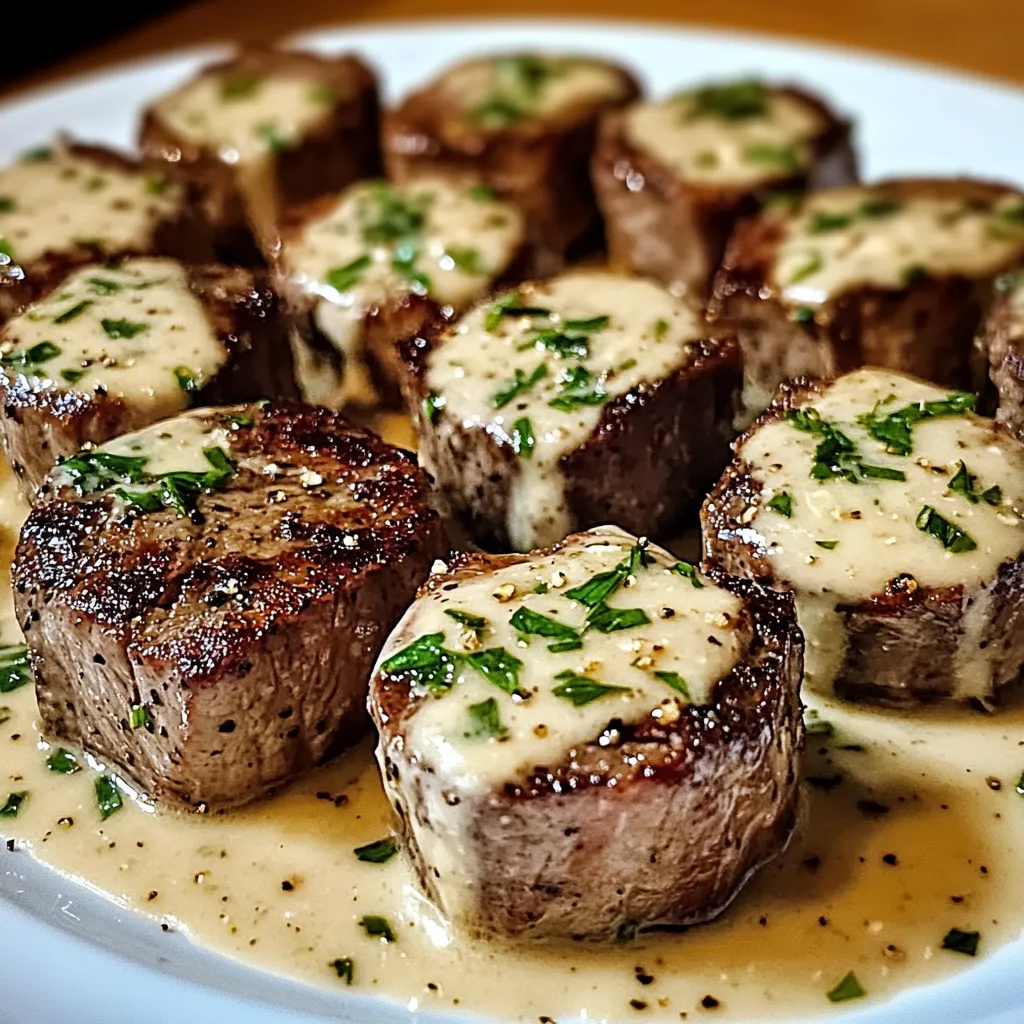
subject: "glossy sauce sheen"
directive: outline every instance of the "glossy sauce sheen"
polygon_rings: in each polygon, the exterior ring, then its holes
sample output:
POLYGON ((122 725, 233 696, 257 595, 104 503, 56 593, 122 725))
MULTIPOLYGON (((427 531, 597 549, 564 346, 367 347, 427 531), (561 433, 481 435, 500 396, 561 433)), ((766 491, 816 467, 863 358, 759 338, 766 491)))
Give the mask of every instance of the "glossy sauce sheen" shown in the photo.
POLYGON ((771 277, 786 301, 814 306, 856 288, 868 286, 901 290, 920 273, 984 278, 999 273, 1024 251, 1024 197, 1011 190, 991 203, 973 205, 961 199, 922 196, 893 198, 883 189, 852 188, 832 190, 811 196, 784 224, 784 236, 777 252, 771 277))
MULTIPOLYGON (((469 1010, 524 1022, 586 1014, 595 1021, 703 1019, 705 998, 717 999, 716 1020, 836 1014, 824 994, 852 969, 872 999, 882 999, 911 986, 939 980, 975 962, 939 948, 949 928, 980 929, 983 956, 1021 933, 1023 900, 1024 817, 1013 783, 1024 766, 1024 717, 1019 710, 989 717, 973 713, 883 714, 808 698, 835 727, 834 739, 810 738, 806 763, 809 803, 801 834, 781 860, 758 874, 719 921, 679 935, 643 936, 634 944, 613 948, 517 950, 461 940, 415 897, 412 873, 400 855, 381 865, 359 862, 351 850, 386 835, 391 823, 369 741, 270 799, 228 815, 207 817, 152 813, 130 801, 104 823, 99 817, 89 769, 69 776, 48 772, 37 732, 34 695, 30 686, 0 696, 11 717, 0 726, 0 765, 8 790, 29 792, 17 819, 0 819, 0 833, 14 841, 11 864, 29 853, 108 894, 120 904, 153 915, 154 944, 160 943, 160 922, 247 964, 345 993, 332 962, 352 958, 355 989, 394 1000, 414 1011, 469 1010), (357 922, 365 915, 384 915, 398 938, 392 945, 369 937, 357 922)), ((7 558, 26 508, 5 469, 0 508, 7 558)), ((19 639, 4 586, 4 639, 19 639)))
POLYGON ((631 145, 648 154, 684 181, 704 185, 747 189, 791 175, 807 168, 813 158, 809 140, 824 129, 826 123, 820 112, 809 103, 787 93, 769 93, 765 100, 765 109, 762 115, 735 119, 698 112, 694 93, 682 93, 661 102, 639 104, 628 111, 626 123, 626 136, 631 145))
POLYGON ((39 363, 29 358, 27 365, 9 364, 6 374, 20 373, 43 382, 41 386, 87 394, 97 391, 122 399, 155 417, 170 415, 188 406, 189 393, 183 382, 200 389, 226 363, 227 353, 200 303, 191 290, 185 269, 177 262, 164 259, 132 259, 115 268, 95 265, 74 272, 58 289, 7 324, 2 335, 4 356, 10 362, 12 352, 30 354, 46 342, 60 350, 39 363))
POLYGON ((153 177, 99 164, 57 148, 44 157, 23 160, 0 171, 0 239, 7 258, 0 254, 0 265, 11 262, 29 263, 49 252, 57 252, 88 244, 107 252, 148 247, 158 223, 174 218, 181 206, 180 190, 153 177))
POLYGON ((551 312, 555 316, 506 316, 487 331, 488 302, 469 311, 429 355, 426 385, 445 400, 448 415, 468 426, 491 425, 488 429, 504 443, 510 444, 516 422, 528 418, 536 441, 531 458, 520 458, 510 502, 508 529, 513 549, 522 551, 553 544, 571 532, 572 521, 566 504, 560 458, 580 446, 599 425, 603 403, 578 405, 570 411, 550 406, 566 388, 564 374, 581 365, 590 370, 592 386, 601 386, 610 400, 645 382, 655 382, 692 362, 692 343, 705 332, 691 307, 653 283, 596 272, 570 273, 522 294, 522 302, 551 312), (563 357, 530 343, 540 330, 600 316, 608 316, 607 326, 588 334, 589 355, 563 357), (495 398, 518 372, 528 378, 542 366, 545 374, 532 386, 499 408, 495 398))

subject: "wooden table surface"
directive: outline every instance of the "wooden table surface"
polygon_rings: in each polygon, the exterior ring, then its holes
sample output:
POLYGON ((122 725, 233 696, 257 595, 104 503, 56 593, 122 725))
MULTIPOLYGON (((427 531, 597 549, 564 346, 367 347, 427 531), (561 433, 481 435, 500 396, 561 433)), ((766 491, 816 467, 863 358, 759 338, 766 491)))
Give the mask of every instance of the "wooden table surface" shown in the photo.
POLYGON ((72 74, 177 47, 224 41, 270 42, 287 34, 317 26, 446 17, 521 16, 624 18, 667 21, 788 35, 852 46, 944 64, 1024 84, 1024 0, 699 0, 419 0, 366 0, 357 6, 350 0, 202 0, 57 65, 9 84, 0 93, 2 97, 72 74))

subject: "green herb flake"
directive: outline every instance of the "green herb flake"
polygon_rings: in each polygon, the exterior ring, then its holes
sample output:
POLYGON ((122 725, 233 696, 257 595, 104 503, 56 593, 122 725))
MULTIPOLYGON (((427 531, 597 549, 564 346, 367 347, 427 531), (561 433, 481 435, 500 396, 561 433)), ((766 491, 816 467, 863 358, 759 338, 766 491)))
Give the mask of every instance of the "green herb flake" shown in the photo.
POLYGON ((784 491, 773 496, 766 504, 767 508, 781 515, 786 518, 791 518, 792 514, 792 496, 788 493, 784 491))
POLYGON ((912 403, 885 415, 881 415, 881 402, 871 412, 859 415, 858 421, 876 441, 880 442, 892 454, 906 456, 912 452, 912 429, 917 423, 934 418, 964 415, 974 410, 977 401, 976 396, 968 392, 951 392, 944 399, 926 402, 912 403))
POLYGON ((527 113, 523 106, 509 98, 495 93, 468 111, 470 119, 486 127, 493 128, 503 128, 516 123, 526 117, 527 113))
POLYGON ((199 387, 196 371, 184 366, 179 366, 174 368, 173 372, 179 386, 183 391, 191 393, 197 391, 199 387))
POLYGON ((815 322, 816 314, 814 308, 803 306, 793 308, 792 315, 793 320, 800 323, 806 324, 815 322))
POLYGON ((19 792, 14 792, 9 794, 4 804, 0 809, 0 817, 11 818, 15 818, 19 816, 23 804, 28 796, 28 791, 23 791, 19 792))
POLYGON ((100 295, 108 295, 120 292, 123 288, 122 284, 112 279, 99 277, 88 278, 88 283, 93 292, 100 295))
POLYGON ((221 100, 229 102, 250 99, 256 95, 262 85, 263 79, 262 75, 250 72, 241 72, 222 79, 219 92, 221 100))
POLYGON ((130 725, 132 730, 140 728, 150 728, 152 724, 151 716, 148 705, 143 704, 132 704, 130 708, 130 725))
POLYGON ((44 341, 25 349, 13 350, 5 354, 0 360, 3 365, 13 367, 36 367, 53 359, 61 354, 61 349, 49 341, 44 341))
POLYGON ((557 396, 548 402, 549 406, 564 412, 571 412, 582 406, 595 406, 604 404, 609 397, 602 384, 595 382, 591 373, 586 367, 580 365, 575 367, 563 370, 560 376, 560 391, 557 396))
POLYGON ((532 426, 531 419, 523 417, 513 423, 511 440, 513 450, 517 456, 527 459, 531 458, 535 447, 536 441, 532 426))
POLYGON ((444 254, 452 260, 455 268, 470 275, 481 275, 487 273, 482 265, 479 251, 472 248, 447 247, 444 254))
POLYGON ((51 147, 43 145, 32 148, 23 152, 20 157, 20 161, 29 163, 46 162, 50 161, 53 157, 53 151, 51 147))
POLYGON ((422 407, 423 416, 426 421, 431 424, 435 424, 440 416, 441 410, 446 406, 446 399, 441 395, 431 390, 423 400, 422 407))
POLYGON ((279 153, 288 147, 289 141, 287 137, 276 124, 268 122, 260 125, 256 128, 255 134, 265 145, 270 153, 279 153))
POLYGON ((750 144, 744 151, 744 157, 747 162, 788 171, 795 171, 800 167, 801 159, 795 146, 777 146, 765 144, 750 144))
POLYGON ((605 603, 607 599, 630 575, 635 574, 638 569, 648 567, 651 563, 647 542, 642 540, 631 548, 629 555, 613 569, 599 573, 584 583, 567 591, 564 596, 570 600, 579 602, 589 608, 594 608, 605 603))
POLYGON ((766 115, 769 95, 767 88, 762 82, 752 79, 745 79, 730 83, 707 85, 694 92, 691 97, 683 96, 692 100, 686 119, 693 120, 704 117, 716 117, 724 120, 737 121, 761 118, 766 115))
POLYGON ((481 702, 469 705, 467 709, 471 724, 471 731, 467 736, 480 739, 487 738, 499 739, 507 734, 508 730, 502 724, 498 702, 492 697, 481 702))
POLYGON ((109 776, 104 775, 96 778, 94 782, 94 789, 98 807, 102 820, 105 820, 121 809, 123 805, 122 797, 113 779, 109 776))
POLYGON ((982 501, 996 508, 1002 501, 1002 494, 1000 485, 994 485, 981 492, 977 491, 977 478, 970 473, 964 462, 960 461, 956 472, 949 482, 949 488, 952 492, 960 494, 973 504, 982 501))
POLYGON ((0 213, 6 213, 13 212, 16 206, 15 201, 11 196, 0 196, 0 213))
POLYGON ((365 272, 370 268, 372 261, 370 256, 365 254, 344 265, 330 269, 325 276, 325 280, 328 285, 340 292, 347 292, 360 282, 365 272))
POLYGON ((338 978, 345 981, 346 985, 351 985, 354 977, 354 961, 350 958, 338 958, 331 962, 327 965, 335 971, 338 978))
POLYGON ((534 316, 541 317, 550 317, 552 311, 543 307, 523 305, 521 293, 517 290, 513 290, 498 297, 488 310, 484 320, 484 329, 489 333, 494 332, 504 317, 534 316))
POLYGON ((833 1003, 839 1003, 863 997, 867 995, 852 970, 831 990, 826 994, 829 1001, 833 1003))
POLYGON ((670 328, 669 322, 665 318, 660 318, 653 324, 653 333, 655 340, 660 341, 664 340, 668 333, 670 328))
POLYGON ((338 96, 334 88, 330 85, 326 83, 316 83, 307 90, 306 95, 309 102, 318 106, 331 106, 337 101, 338 96))
POLYGON ((788 283, 791 285, 797 284, 811 277, 820 271, 824 265, 824 261, 820 252, 814 252, 809 254, 805 262, 792 273, 788 283))
POLYGON ((465 659, 468 665, 477 671, 489 682, 497 686, 509 695, 527 696, 519 687, 519 672, 523 665, 521 661, 502 647, 496 647, 470 653, 465 659))
POLYGON ((392 943, 398 941, 388 921, 383 917, 375 915, 366 915, 360 919, 359 924, 369 937, 381 939, 384 943, 392 943))
POLYGON ((453 685, 458 669, 459 657, 444 648, 444 634, 439 632, 422 636, 405 648, 383 662, 380 670, 389 675, 406 676, 416 685, 436 695, 444 694, 453 685))
POLYGON ((6 238, 0 237, 0 266, 7 265, 15 258, 12 244, 6 238))
POLYGON ((251 416, 245 413, 232 413, 227 415, 223 418, 223 422, 225 422, 229 425, 236 428, 251 427, 254 422, 251 416))
POLYGON ((808 736, 822 736, 828 738, 833 737, 835 732, 833 724, 829 721, 818 718, 815 718, 805 723, 805 731, 808 736))
POLYGON ((578 631, 572 627, 548 616, 525 607, 520 607, 510 618, 509 623, 519 634, 536 636, 560 640, 578 640, 578 631))
POLYGON ((564 640, 548 645, 547 650, 552 653, 565 653, 581 649, 583 645, 582 639, 578 637, 564 640))
POLYGON ((377 864, 383 864, 392 858, 398 851, 398 845, 396 840, 392 835, 354 849, 354 853, 357 859, 362 862, 377 864))
POLYGON ((819 541, 815 541, 816 546, 829 551, 836 549, 839 544, 839 540, 821 540, 819 541))
POLYGON ((74 754, 64 748, 58 748, 49 755, 46 760, 47 768, 54 773, 67 775, 74 774, 82 769, 74 754))
POLYGON ((824 211, 814 211, 811 215, 808 227, 809 233, 814 234, 826 233, 847 228, 852 224, 855 218, 854 214, 848 213, 835 213, 824 211))
POLYGON ((639 608, 625 609, 611 608, 605 605, 597 605, 587 617, 587 625, 605 634, 650 624, 651 620, 645 611, 639 608))
POLYGON ((145 191, 150 195, 162 195, 166 190, 168 184, 166 179, 159 177, 150 176, 145 178, 145 191))
POLYGON ((79 316, 88 308, 92 305, 92 300, 83 300, 63 312, 54 318, 53 322, 56 324, 65 324, 75 319, 79 316))
POLYGON ((443 613, 451 618, 462 626, 478 635, 488 627, 488 620, 481 616, 463 610, 457 609, 446 608, 443 613))
POLYGON ((671 671, 655 671, 653 675, 689 700, 691 696, 688 686, 684 678, 678 673, 671 671))
POLYGON ((604 684, 585 676, 567 670, 556 674, 555 679, 560 683, 552 691, 554 696, 569 701, 574 707, 581 707, 603 697, 618 693, 625 693, 630 692, 629 688, 604 684))
POLYGON ((941 948, 964 955, 972 957, 976 957, 980 939, 980 931, 966 931, 956 928, 952 928, 947 932, 942 941, 941 948))
POLYGON ((0 693, 6 693, 11 692, 31 682, 33 678, 33 674, 29 659, 28 648, 22 644, 0 645, 0 693))
POLYGON ((497 195, 495 191, 488 186, 481 184, 470 187, 467 191, 467 195, 471 198, 479 202, 492 202, 497 200, 497 195))
POLYGON ((906 266, 901 272, 901 281, 906 287, 922 281, 928 277, 927 269, 921 265, 914 264, 906 266))
POLYGON ((521 394, 529 391, 541 380, 547 376, 548 371, 546 363, 540 363, 528 374, 520 368, 515 369, 513 378, 491 396, 491 401, 494 408, 499 409, 508 404, 521 394))
POLYGON ((132 339, 148 329, 149 325, 142 322, 135 322, 124 319, 103 318, 100 325, 108 337, 114 340, 123 339, 132 339))
POLYGON ((432 287, 432 279, 424 272, 416 267, 416 262, 419 257, 419 250, 413 246, 404 244, 395 249, 391 262, 392 268, 413 286, 412 290, 418 294, 427 295, 432 287))
POLYGON ((940 542, 944 548, 954 553, 965 553, 976 549, 978 544, 967 534, 941 515, 936 509, 929 505, 924 505, 918 514, 915 523, 918 529, 930 535, 940 542))
POLYGON ((1015 789, 1018 796, 1024 797, 1024 773, 1023 771, 1015 786, 1015 789))

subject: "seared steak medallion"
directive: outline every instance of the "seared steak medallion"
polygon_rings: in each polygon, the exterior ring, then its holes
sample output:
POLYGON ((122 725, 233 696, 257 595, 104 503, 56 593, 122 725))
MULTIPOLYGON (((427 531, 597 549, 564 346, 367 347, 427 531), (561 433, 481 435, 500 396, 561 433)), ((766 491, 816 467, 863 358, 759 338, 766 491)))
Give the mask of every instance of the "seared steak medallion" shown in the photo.
POLYGON ((727 462, 741 383, 740 353, 734 340, 707 340, 704 323, 692 307, 654 283, 587 270, 532 284, 476 306, 454 325, 405 346, 404 393, 418 432, 421 459, 472 536, 485 547, 525 550, 554 543, 573 530, 610 521, 657 537, 675 530, 727 462))
POLYGON ((213 255, 211 232, 192 207, 188 190, 143 169, 139 164, 112 150, 58 139, 51 145, 27 152, 18 162, 0 171, 0 324, 31 301, 54 287, 76 266, 129 254, 159 254, 197 261, 209 260, 213 255))
POLYGON ((429 580, 384 648, 371 685, 370 709, 380 731, 378 759, 423 891, 455 924, 476 934, 602 941, 627 938, 646 926, 690 924, 712 918, 726 906, 752 871, 784 847, 794 824, 802 731, 799 696, 802 645, 789 598, 743 581, 718 581, 613 526, 568 537, 555 548, 514 556, 465 555, 429 580))
POLYGON ((715 284, 710 310, 712 318, 738 335, 744 350, 746 403, 752 414, 766 407, 777 384, 798 375, 831 376, 864 365, 882 366, 960 388, 979 386, 985 373, 974 356, 973 339, 991 298, 994 278, 1024 254, 1024 196, 1011 187, 962 179, 904 180, 811 194, 792 208, 776 208, 738 225, 715 284))
POLYGON ((249 801, 331 756, 364 730, 367 680, 380 647, 446 544, 436 514, 426 504, 427 481, 410 456, 322 409, 263 403, 192 411, 69 458, 55 470, 23 527, 13 569, 16 610, 34 660, 43 736, 89 750, 159 802, 203 810, 249 801))
POLYGON ((806 642, 806 683, 816 690, 896 705, 927 701, 993 701, 1004 687, 1019 681, 1024 657, 1024 448, 1003 427, 973 413, 974 395, 944 389, 884 370, 859 370, 833 381, 785 385, 771 408, 735 446, 736 459, 709 496, 702 511, 705 566, 792 591, 806 642))
POLYGON ((0 441, 28 496, 35 494, 56 462, 77 452, 88 443, 99 443, 183 411, 189 404, 247 400, 265 397, 291 398, 296 394, 287 327, 274 296, 265 283, 246 270, 212 265, 197 267, 164 258, 130 258, 120 262, 79 267, 46 296, 9 321, 0 332, 0 441))
POLYGON ((589 176, 589 165, 600 115, 637 99, 641 90, 635 78, 624 68, 596 59, 564 55, 513 54, 472 60, 453 66, 386 115, 384 125, 384 155, 389 177, 400 184, 423 177, 446 179, 457 185, 485 185, 521 209, 526 219, 532 274, 542 276, 561 270, 568 255, 579 255, 599 240, 599 216, 589 176))
POLYGON ((141 122, 140 143, 144 156, 167 173, 199 189, 204 215, 215 228, 222 258, 230 262, 259 260, 259 251, 274 253, 281 214, 287 208, 338 191, 359 178, 380 173, 379 104, 375 74, 354 56, 323 57, 303 52, 247 47, 225 62, 205 67, 191 80, 148 107, 141 122))
POLYGON ((419 333, 430 321, 451 315, 486 294, 498 279, 509 283, 522 259, 523 219, 517 208, 497 200, 488 188, 459 186, 424 179, 398 188, 381 181, 359 183, 298 213, 286 230, 277 267, 281 288, 298 314, 301 334, 296 343, 307 398, 320 404, 367 403, 397 399, 398 343, 419 333))
POLYGON ((773 193, 846 185, 857 180, 856 161, 850 137, 850 126, 817 98, 797 88, 768 86, 755 80, 709 84, 660 101, 640 103, 605 116, 592 166, 594 186, 605 221, 610 260, 616 268, 654 278, 673 288, 704 296, 718 267, 729 235, 738 218, 755 213, 773 193))
POLYGON ((995 284, 995 298, 988 317, 982 327, 978 339, 980 350, 987 356, 990 378, 997 396, 996 419, 1014 431, 1018 439, 1024 440, 1024 270, 1019 269, 998 277, 995 284))

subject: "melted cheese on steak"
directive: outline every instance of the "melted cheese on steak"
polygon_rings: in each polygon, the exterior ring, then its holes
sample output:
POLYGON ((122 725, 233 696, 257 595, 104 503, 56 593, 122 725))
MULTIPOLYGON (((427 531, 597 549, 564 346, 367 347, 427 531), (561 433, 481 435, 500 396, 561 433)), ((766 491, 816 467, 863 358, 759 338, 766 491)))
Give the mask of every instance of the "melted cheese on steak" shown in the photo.
MULTIPOLYGON (((900 586, 938 588, 959 586, 973 592, 992 584, 1002 564, 1014 561, 1024 549, 1024 447, 985 419, 968 412, 952 412, 948 391, 884 370, 861 370, 843 377, 791 417, 762 426, 737 450, 762 488, 759 504, 740 541, 764 544, 777 580, 793 588, 806 641, 805 678, 813 688, 828 691, 842 662, 847 638, 836 605, 860 602, 885 592, 888 583, 901 576, 900 586), (858 481, 814 467, 828 461, 818 449, 824 438, 820 422, 840 431, 854 446, 838 466, 858 481), (873 415, 884 436, 896 438, 902 413, 908 406, 923 410, 924 417, 910 424, 911 451, 899 455, 872 434, 864 417, 873 415), (818 432, 806 431, 808 410, 817 413, 818 432)), ((959 696, 983 696, 990 691, 986 653, 974 644, 969 658, 958 666, 959 696)), ((962 628, 984 612, 985 597, 976 595, 962 628)))
POLYGON ((187 407, 190 393, 204 386, 227 361, 227 350, 190 287, 186 269, 175 260, 130 258, 117 266, 91 265, 74 272, 55 291, 10 321, 2 332, 2 372, 41 381, 46 388, 122 399, 155 418, 171 415, 187 407))
POLYGON ((444 405, 448 419, 467 429, 486 428, 499 443, 511 446, 519 456, 508 509, 508 533, 514 549, 522 550, 551 545, 564 537, 572 527, 559 460, 580 446, 598 428, 604 404, 645 382, 655 382, 692 362, 692 342, 703 335, 703 324, 690 306, 651 282, 595 271, 571 273, 475 307, 444 335, 429 357, 425 381, 434 402, 444 405))

